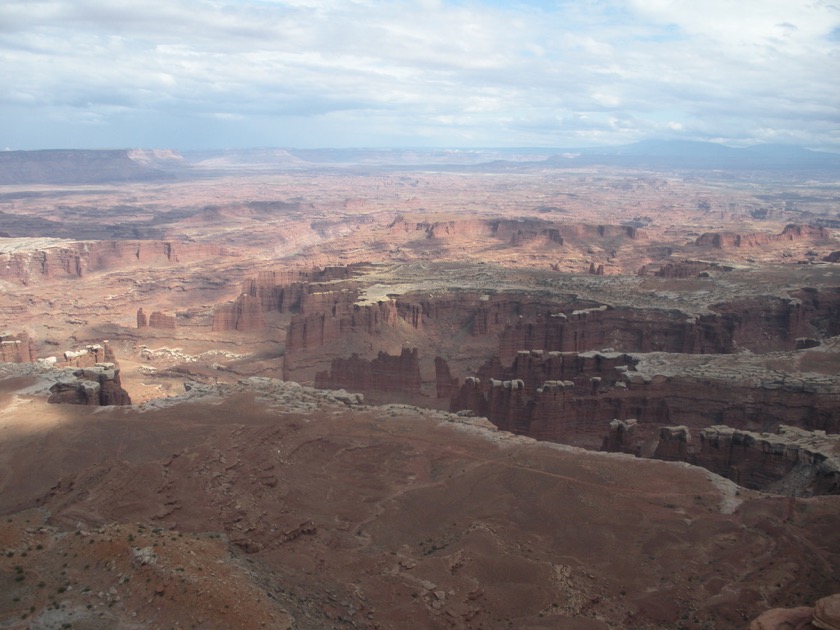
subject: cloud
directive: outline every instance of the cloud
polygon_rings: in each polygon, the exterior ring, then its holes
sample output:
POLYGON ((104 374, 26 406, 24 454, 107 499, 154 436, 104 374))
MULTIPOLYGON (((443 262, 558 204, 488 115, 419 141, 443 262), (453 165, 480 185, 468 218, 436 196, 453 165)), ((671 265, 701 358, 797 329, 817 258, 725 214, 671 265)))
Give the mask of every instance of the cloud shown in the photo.
POLYGON ((226 144, 257 137, 265 144, 311 146, 434 144, 573 146, 580 143, 619 143, 657 135, 750 143, 773 137, 840 150, 837 135, 825 132, 840 121, 840 109, 833 77, 840 75, 840 12, 829 2, 792 3, 787 0, 710 0, 701 4, 685 0, 605 0, 567 3, 489 0, 148 0, 140 4, 119 0, 7 0, 0 5, 0 62, 6 83, 0 94, 0 113, 9 123, 0 134, 0 144, 28 148, 63 145, 84 136, 74 125, 104 127, 112 146, 167 145, 176 136, 181 148, 213 146, 223 136, 226 144), (39 133, 37 119, 55 122, 39 133))

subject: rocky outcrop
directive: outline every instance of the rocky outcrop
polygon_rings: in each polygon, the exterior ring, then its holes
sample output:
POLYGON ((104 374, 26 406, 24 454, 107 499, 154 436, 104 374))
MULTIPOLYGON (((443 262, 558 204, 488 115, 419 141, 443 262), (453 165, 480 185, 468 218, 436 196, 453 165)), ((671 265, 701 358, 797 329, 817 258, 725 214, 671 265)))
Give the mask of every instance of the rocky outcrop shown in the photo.
POLYGON ((175 316, 166 315, 158 311, 156 311, 151 313, 149 320, 149 327, 154 329, 173 330, 176 328, 176 320, 175 316))
POLYGON ((228 331, 235 330, 243 332, 262 330, 266 324, 264 314, 271 312, 300 312, 306 297, 313 292, 318 293, 319 283, 348 279, 355 271, 355 267, 330 267, 305 270, 271 271, 261 272, 255 277, 243 281, 241 293, 234 302, 218 306, 214 308, 212 330, 217 331, 228 331))
POLYGON ((588 273, 591 275, 604 276, 604 265, 600 264, 596 267, 594 262, 589 265, 588 273))
MULTIPOLYGON (((450 400, 453 411, 468 408, 453 389, 468 375, 480 378, 486 405, 489 379, 525 381, 525 395, 532 399, 545 381, 573 381, 576 391, 574 404, 556 413, 569 418, 576 405, 593 423, 635 417, 641 422, 683 423, 698 428, 721 421, 746 430, 771 430, 780 423, 834 431, 839 421, 817 392, 776 391, 774 387, 751 388, 746 398, 740 380, 718 382, 701 404, 696 404, 697 391, 707 391, 709 377, 627 381, 626 375, 611 370, 619 365, 632 366, 635 355, 663 352, 675 355, 735 355, 746 349, 756 352, 803 349, 802 338, 815 340, 840 333, 840 289, 803 289, 788 297, 760 295, 712 305, 706 313, 689 315, 679 309, 618 307, 558 294, 553 302, 542 296, 509 293, 483 294, 472 291, 447 291, 436 295, 368 293, 348 283, 330 284, 331 291, 313 290, 313 285, 303 291, 287 332, 284 363, 284 378, 310 383, 317 372, 329 371, 330 361, 356 352, 361 359, 372 360, 380 350, 393 353, 403 344, 432 343, 433 355, 447 355, 446 366, 426 358, 424 390, 450 400), (591 378, 601 378, 593 396, 591 378), (599 349, 619 349, 618 353, 599 349)), ((547 439, 558 439, 546 414, 541 422, 547 439)), ((591 438, 599 447, 603 433, 591 438)), ((532 412, 522 409, 516 413, 532 416, 532 412)), ((529 424, 522 417, 515 426, 529 424)))
POLYGON ((325 346, 343 336, 361 332, 376 334, 385 326, 392 325, 396 318, 395 300, 378 301, 374 304, 356 305, 357 294, 353 292, 330 292, 328 293, 307 294, 301 304, 301 312, 291 320, 286 339, 286 356, 288 364, 295 353, 325 346))
POLYGON ((840 594, 834 594, 817 601, 814 607, 806 606, 789 609, 778 608, 770 610, 762 614, 751 622, 748 630, 840 630, 840 594))
POLYGON ((818 600, 814 609, 813 625, 822 630, 840 630, 840 593, 818 600))
POLYGON ((438 356, 434 359, 435 370, 436 394, 438 398, 451 399, 457 392, 459 388, 458 379, 452 376, 447 362, 443 358, 438 356))
POLYGON ((94 406, 111 405, 128 405, 132 403, 127 392, 122 388, 118 368, 112 363, 98 363, 93 366, 79 369, 65 369, 51 388, 48 402, 94 406))
POLYGON ((752 248, 778 242, 806 240, 819 241, 830 239, 830 233, 826 228, 789 224, 783 230, 780 234, 755 233, 741 234, 730 232, 712 232, 704 233, 696 239, 695 244, 700 247, 709 247, 717 249, 738 248, 752 248))
POLYGON ((37 358, 33 341, 27 333, 16 333, 4 332, 0 334, 0 362, 19 363, 31 363, 37 358))
POLYGON ((625 420, 613 419, 609 425, 609 431, 603 442, 602 450, 608 452, 628 452, 639 455, 632 452, 630 445, 635 445, 636 441, 634 437, 637 424, 637 419, 629 419, 625 420))
POLYGON ((737 430, 724 426, 715 426, 701 430, 699 444, 693 449, 687 448, 683 460, 704 467, 745 487, 772 491, 799 496, 811 496, 817 494, 840 494, 840 457, 835 453, 840 451, 840 436, 828 436, 823 432, 810 432, 792 427, 781 426, 777 434, 757 433, 737 430))
POLYGON ((0 280, 23 284, 55 279, 78 278, 92 272, 129 268, 136 266, 148 267, 173 265, 211 258, 217 258, 226 254, 226 249, 222 245, 214 244, 162 241, 113 240, 109 241, 62 241, 57 239, 21 238, 0 245, 0 280))
POLYGON ((319 372, 315 379, 315 387, 321 389, 344 389, 350 391, 364 393, 366 397, 375 392, 397 392, 406 396, 419 395, 421 390, 421 378, 417 349, 404 348, 399 356, 394 356, 381 352, 372 360, 363 359, 355 354, 346 359, 333 359, 329 372, 319 372))
POLYGON ((665 278, 683 278, 698 277, 712 269, 724 269, 716 264, 703 261, 688 261, 668 262, 658 266, 654 265, 646 265, 639 269, 638 275, 643 276, 651 276, 665 278))
POLYGON ((264 311, 259 299, 247 294, 241 294, 233 303, 219 306, 214 310, 212 328, 213 332, 228 331, 251 332, 265 329, 264 311))
POLYGON ((416 219, 399 215, 389 227, 391 234, 433 240, 467 238, 485 238, 503 242, 513 246, 518 246, 539 239, 556 246, 562 246, 567 242, 578 244, 609 241, 612 245, 624 240, 646 240, 648 236, 645 231, 634 226, 616 225, 597 225, 581 223, 554 222, 531 218, 515 219, 442 219, 438 220, 416 219))
POLYGON ((840 494, 840 436, 781 425, 776 433, 759 433, 734 429, 721 424, 694 431, 685 425, 659 427, 658 438, 644 440, 643 428, 634 421, 612 420, 601 450, 621 452, 668 461, 687 462, 707 469, 745 487, 794 496, 811 496, 821 494, 840 494))
POLYGON ((815 630, 816 627, 812 624, 814 608, 805 606, 791 609, 772 609, 764 613, 752 621, 748 630, 815 630))
POLYGON ((92 367, 99 363, 105 363, 116 364, 116 359, 114 353, 106 341, 100 344, 91 344, 77 350, 68 350, 63 353, 63 362, 58 360, 57 365, 67 367, 92 367))
POLYGON ((561 305, 515 305, 498 302, 481 307, 474 319, 474 334, 488 334, 499 329, 499 322, 506 322, 500 333, 499 357, 504 361, 510 361, 519 349, 534 348, 552 351, 579 352, 609 347, 628 352, 664 352, 694 354, 728 354, 742 347, 760 352, 795 349, 797 337, 812 337, 816 328, 829 337, 840 333, 840 292, 823 290, 812 296, 806 288, 790 298, 763 296, 718 304, 713 307, 714 313, 690 316, 678 310, 638 309, 603 305, 572 310, 561 305))
POLYGON ((776 374, 746 355, 727 360, 723 357, 630 354, 610 352, 567 353, 538 351, 520 351, 509 366, 494 358, 478 369, 476 377, 467 379, 449 404, 452 411, 470 410, 491 420, 498 427, 535 438, 652 457, 658 445, 662 459, 684 459, 686 430, 698 431, 715 424, 726 424, 743 431, 775 432, 783 423, 813 431, 840 432, 840 388, 833 377, 815 375, 803 380, 778 381, 776 374), (609 422, 637 420, 638 424, 624 435, 606 433, 609 422), (660 435, 660 427, 670 427, 677 423, 684 425, 680 432, 670 428, 668 435, 660 435))

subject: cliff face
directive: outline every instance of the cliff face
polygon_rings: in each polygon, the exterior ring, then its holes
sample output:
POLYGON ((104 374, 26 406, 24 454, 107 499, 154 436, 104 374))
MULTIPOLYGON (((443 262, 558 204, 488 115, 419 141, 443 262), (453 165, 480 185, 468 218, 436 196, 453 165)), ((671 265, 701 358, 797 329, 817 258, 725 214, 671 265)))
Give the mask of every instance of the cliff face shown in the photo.
MULTIPOLYGON (((264 313, 277 312, 281 313, 302 311, 305 300, 311 292, 316 291, 317 283, 350 278, 353 272, 353 267, 327 267, 322 269, 260 272, 256 277, 244 279, 240 295, 234 302, 217 306, 213 311, 213 331, 230 331, 234 330, 244 332, 260 330, 265 327, 264 313)), ((320 303, 316 297, 310 300, 320 303)))
POLYGON ((0 280, 26 285, 51 279, 81 277, 90 272, 105 271, 135 266, 163 266, 225 256, 225 247, 214 244, 185 243, 162 241, 133 241, 129 240, 64 242, 60 245, 53 245, 51 239, 15 239, 15 247, 8 246, 0 252, 0 280))
POLYGON ((96 365, 79 369, 66 369, 55 384, 50 389, 51 394, 47 401, 51 403, 75 404, 92 406, 115 405, 130 405, 131 401, 127 392, 122 388, 118 368, 112 363, 97 363, 96 365))
POLYGON ((292 318, 287 335, 286 346, 287 361, 297 353, 322 347, 335 341, 345 335, 349 336, 355 333, 378 334, 383 327, 392 326, 396 323, 398 309, 395 300, 379 301, 374 304, 356 305, 356 294, 349 292, 307 294, 301 303, 301 312, 292 318))
POLYGON ((449 399, 457 393, 458 389, 458 379, 452 376, 448 364, 444 358, 437 356, 434 361, 435 369, 435 389, 437 398, 449 399))
POLYGON ((63 353, 63 362, 59 362, 58 365, 65 367, 69 366, 82 368, 95 366, 97 364, 102 363, 117 364, 115 356, 110 346, 106 343, 100 344, 92 344, 78 350, 68 350, 63 353))
MULTIPOLYGON (((418 294, 393 295, 374 301, 353 286, 323 291, 324 285, 308 285, 301 289, 297 312, 292 317, 286 340, 284 374, 287 379, 311 382, 316 372, 328 371, 331 359, 355 354, 370 361, 378 351, 394 353, 408 339, 419 348, 425 389, 435 388, 439 398, 456 398, 458 388, 468 374, 478 377, 486 386, 490 378, 503 381, 521 379, 530 398, 545 381, 574 381, 577 389, 588 392, 590 377, 602 378, 601 389, 620 381, 625 388, 605 402, 578 402, 581 412, 591 416, 599 406, 632 414, 633 407, 643 408, 645 422, 655 410, 657 419, 685 411, 691 417, 728 419, 745 428, 761 428, 756 417, 767 410, 772 421, 803 425, 798 411, 772 412, 771 403, 747 403, 735 409, 717 393, 743 395, 738 385, 722 383, 696 411, 694 390, 705 390, 703 383, 685 382, 689 393, 660 384, 623 383, 624 376, 590 364, 608 365, 618 360, 632 366, 630 358, 615 359, 603 348, 620 350, 617 355, 662 352, 693 355, 736 354, 744 349, 761 352, 799 349, 803 340, 840 333, 840 290, 801 290, 791 297, 757 296, 713 305, 707 314, 691 316, 677 309, 616 308, 571 296, 559 296, 552 302, 541 296, 502 293, 494 295, 453 291, 436 295, 418 294)), ((804 403, 791 392, 783 394, 765 392, 755 397, 789 401, 781 406, 815 410, 815 403, 804 403)), ((813 420, 816 428, 833 425, 822 407, 813 420)), ((550 439, 560 439, 546 424, 539 432, 550 439)), ((631 415, 611 415, 603 419, 635 417, 631 415)), ((567 405, 560 415, 571 414, 567 405)))
POLYGON ((760 433, 738 430, 722 425, 702 429, 694 436, 686 427, 662 428, 660 442, 654 454, 655 458, 673 461, 685 461, 705 468, 748 488, 773 491, 796 496, 811 496, 817 494, 840 494, 840 458, 835 454, 840 443, 840 437, 827 435, 823 432, 812 432, 782 425, 776 433, 760 433))
POLYGON ((421 388, 420 368, 417 349, 408 349, 404 348, 399 356, 394 356, 381 352, 373 360, 365 360, 354 354, 350 358, 344 359, 339 358, 333 359, 329 372, 319 372, 315 379, 315 387, 323 389, 341 389, 368 394, 372 392, 395 392, 405 396, 419 395, 421 388))
POLYGON ((664 352, 694 354, 726 354, 744 348, 759 352, 795 349, 797 338, 811 336, 815 328, 822 328, 827 337, 840 333, 840 293, 835 291, 811 292, 805 289, 792 298, 765 297, 740 300, 713 306, 714 314, 690 317, 677 310, 659 311, 609 307, 604 305, 571 310, 567 307, 542 305, 535 310, 516 303, 499 303, 483 307, 475 316, 474 333, 487 334, 499 329, 501 323, 499 356, 504 361, 511 361, 518 350, 532 348, 566 352, 582 352, 610 347, 629 352, 664 352))
POLYGON ((107 342, 99 344, 93 344, 77 350, 68 350, 63 353, 62 360, 52 357, 42 360, 45 365, 56 367, 60 372, 56 382, 50 389, 51 394, 47 402, 87 405, 93 406, 102 405, 131 405, 130 395, 122 388, 119 365, 113 352, 107 342))
POLYGON ((137 328, 149 328, 167 330, 174 330, 176 327, 176 318, 157 311, 152 312, 150 316, 145 315, 143 308, 139 308, 136 316, 137 324, 137 328))
POLYGON ((212 331, 233 331, 248 332, 260 330, 265 327, 264 311, 260 300, 247 294, 241 294, 233 303, 219 306, 214 310, 212 327, 212 331))
POLYGON ((641 356, 618 353, 565 353, 522 350, 508 367, 494 359, 480 368, 478 377, 466 380, 451 401, 451 411, 469 410, 485 416, 501 428, 536 438, 600 449, 612 420, 637 420, 636 441, 624 440, 621 451, 639 454, 652 454, 647 443, 660 426, 679 423, 696 431, 721 422, 746 431, 773 431, 783 424, 832 433, 840 433, 840 389, 833 385, 830 378, 818 379, 812 383, 792 381, 788 383, 774 381, 772 373, 760 375, 739 374, 738 368, 720 372, 712 367, 675 373, 668 375, 637 371, 641 356))
POLYGON ((176 327, 176 318, 173 316, 166 315, 158 311, 153 311, 149 318, 149 327, 157 329, 174 330, 176 327))
POLYGON ((36 358, 36 354, 33 341, 27 333, 19 333, 15 334, 6 332, 7 333, 0 333, 0 362, 21 363, 29 363, 34 362, 36 358))
POLYGON ((456 241, 460 239, 485 239, 490 242, 497 241, 514 247, 537 241, 553 247, 561 247, 568 244, 578 246, 595 243, 604 248, 613 249, 625 241, 648 240, 648 235, 644 230, 631 226, 560 222, 549 221, 533 218, 511 219, 479 219, 413 220, 409 217, 399 216, 390 226, 390 234, 411 240, 422 239, 433 241, 456 241))
POLYGON ((702 234, 695 242, 696 246, 720 249, 745 247, 750 248, 758 247, 772 243, 788 241, 811 240, 821 241, 829 238, 831 233, 825 228, 790 224, 779 234, 755 233, 741 234, 730 232, 711 232, 702 234))

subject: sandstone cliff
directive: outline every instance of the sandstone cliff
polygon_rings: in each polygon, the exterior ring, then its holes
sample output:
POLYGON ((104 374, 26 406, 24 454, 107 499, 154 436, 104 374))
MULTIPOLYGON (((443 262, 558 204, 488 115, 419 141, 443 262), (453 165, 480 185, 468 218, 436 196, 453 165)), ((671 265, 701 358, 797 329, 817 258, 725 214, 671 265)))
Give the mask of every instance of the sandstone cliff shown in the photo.
POLYGON ((214 309, 212 331, 230 331, 234 330, 242 332, 258 331, 265 327, 264 311, 259 299, 247 294, 242 294, 231 304, 220 305, 214 309))
POLYGON ((811 432, 781 424, 777 433, 760 433, 738 430, 721 424, 700 430, 698 436, 685 427, 663 427, 660 432, 660 440, 653 457, 671 461, 684 461, 704 467, 745 487, 798 496, 811 496, 817 494, 840 494, 840 436, 827 434, 821 431, 811 432))
POLYGON ((480 367, 477 378, 467 379, 451 401, 451 411, 469 410, 487 417, 500 428, 539 439, 568 443, 591 448, 602 448, 612 419, 638 421, 632 432, 634 440, 624 439, 621 451, 651 456, 650 445, 660 427, 679 423, 694 430, 724 423, 745 431, 775 431, 783 424, 832 433, 840 433, 840 388, 832 377, 815 375, 808 378, 780 382, 757 361, 752 362, 749 356, 729 360, 735 365, 721 362, 722 357, 685 357, 598 352, 576 353, 520 351, 511 365, 505 365, 495 359, 480 367))
POLYGON ((41 238, 16 238, 0 244, 0 279, 18 284, 27 284, 53 279, 79 278, 89 273, 138 266, 146 267, 166 266, 219 257, 226 254, 226 248, 217 244, 158 241, 117 240, 113 241, 71 241, 41 238))
POLYGON ((93 366, 79 369, 64 369, 56 382, 50 389, 51 394, 47 402, 95 406, 110 405, 130 405, 131 401, 127 392, 122 388, 119 374, 120 370, 112 363, 98 363, 93 366))
POLYGON ((374 392, 396 392, 407 397, 421 394, 421 380, 417 349, 404 348, 398 357, 380 351, 373 360, 365 360, 354 354, 350 358, 344 359, 339 358, 333 359, 329 371, 318 373, 315 378, 315 387, 321 389, 344 389, 350 391, 363 393, 367 396, 374 392))
POLYGON ((36 358, 36 354, 33 341, 27 333, 16 333, 5 332, 0 334, 0 362, 23 363, 32 363, 36 358))
POLYGON ((830 232, 825 228, 790 224, 786 226, 782 232, 778 234, 756 233, 740 234, 732 232, 713 232, 705 233, 696 239, 695 244, 701 247, 709 247, 718 249, 735 248, 753 248, 777 242, 806 240, 823 241, 830 237, 830 232))
POLYGON ((168 315, 158 311, 154 311, 147 317, 142 307, 138 309, 136 317, 137 323, 137 328, 148 328, 164 330, 175 330, 176 326, 176 317, 168 315))

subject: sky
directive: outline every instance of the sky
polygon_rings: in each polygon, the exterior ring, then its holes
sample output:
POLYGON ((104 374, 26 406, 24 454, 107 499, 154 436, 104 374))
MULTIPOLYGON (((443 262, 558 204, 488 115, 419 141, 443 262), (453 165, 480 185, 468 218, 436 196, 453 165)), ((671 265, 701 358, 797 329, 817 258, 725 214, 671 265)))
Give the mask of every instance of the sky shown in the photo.
POLYGON ((651 138, 712 141, 737 146, 781 142, 840 152, 840 0, 1 0, 0 15, 0 149, 85 148, 170 148, 178 150, 254 147, 584 147, 625 144, 651 138))

